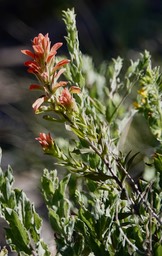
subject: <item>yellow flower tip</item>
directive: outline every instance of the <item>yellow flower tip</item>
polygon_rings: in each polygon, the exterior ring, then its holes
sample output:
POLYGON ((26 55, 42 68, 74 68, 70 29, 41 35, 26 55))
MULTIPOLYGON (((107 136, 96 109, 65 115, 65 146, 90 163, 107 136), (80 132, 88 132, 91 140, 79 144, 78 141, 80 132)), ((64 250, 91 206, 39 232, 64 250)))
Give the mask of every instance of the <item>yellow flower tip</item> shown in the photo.
POLYGON ((146 89, 142 88, 141 90, 138 90, 138 94, 139 94, 145 98, 147 97, 147 93, 146 89))
POLYGON ((78 94, 82 91, 81 90, 79 87, 75 86, 71 86, 69 90, 71 92, 69 93, 74 93, 78 94))
POLYGON ((133 102, 133 105, 135 109, 141 108, 140 107, 140 106, 137 102, 133 102))
POLYGON ((144 104, 146 103, 146 99, 144 98, 143 97, 141 101, 143 105, 144 104))

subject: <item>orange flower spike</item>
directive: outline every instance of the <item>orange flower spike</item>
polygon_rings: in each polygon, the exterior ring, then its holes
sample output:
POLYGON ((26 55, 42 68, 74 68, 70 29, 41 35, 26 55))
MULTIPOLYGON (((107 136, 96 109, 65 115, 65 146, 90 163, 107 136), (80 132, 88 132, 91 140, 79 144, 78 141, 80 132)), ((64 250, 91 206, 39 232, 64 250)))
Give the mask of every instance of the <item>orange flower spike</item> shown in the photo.
POLYGON ((49 38, 47 33, 44 37, 41 33, 38 36, 33 39, 33 44, 32 46, 35 53, 35 57, 39 59, 44 59, 45 62, 46 60, 46 59, 49 53, 50 47, 50 43, 49 38))
POLYGON ((50 43, 48 35, 48 33, 44 36, 43 34, 39 33, 37 37, 34 38, 32 42, 34 46, 35 45, 41 45, 41 43, 43 47, 43 44, 46 48, 49 44, 49 48, 50 47, 49 43, 50 43))
POLYGON ((40 56, 39 57, 43 56, 44 52, 44 48, 43 50, 42 46, 38 45, 34 45, 31 47, 33 47, 35 54, 36 57, 40 56))
POLYGON ((52 46, 50 50, 51 42, 49 38, 48 33, 44 36, 43 34, 39 33, 38 36, 33 39, 32 43, 32 47, 34 51, 34 54, 32 51, 28 50, 21 50, 22 53, 29 56, 29 57, 33 58, 35 62, 42 60, 43 58, 44 62, 49 63, 52 58, 56 55, 57 51, 62 45, 62 43, 60 42, 57 43, 52 46))
POLYGON ((52 46, 51 51, 52 52, 58 53, 57 52, 57 50, 64 44, 61 42, 57 42, 59 43, 56 43, 52 46))
MULTIPOLYGON (((67 83, 63 81, 59 82, 58 81, 58 80, 61 75, 65 70, 65 68, 60 68, 63 66, 69 63, 71 61, 67 59, 66 59, 59 61, 56 65, 55 62, 55 55, 57 54, 57 50, 62 46, 62 42, 55 43, 51 48, 51 42, 49 38, 48 33, 44 36, 43 34, 39 33, 38 36, 33 39, 32 44, 33 52, 29 50, 22 50, 21 52, 26 55, 32 58, 32 60, 27 61, 23 64, 28 67, 28 72, 34 74, 42 85, 45 89, 46 85, 50 85, 51 89, 51 93, 56 91, 58 87, 65 86, 67 83)), ((36 87, 31 87, 31 89, 35 89, 39 88, 38 86, 36 87)), ((37 108, 37 103, 36 105, 36 110, 37 108)))

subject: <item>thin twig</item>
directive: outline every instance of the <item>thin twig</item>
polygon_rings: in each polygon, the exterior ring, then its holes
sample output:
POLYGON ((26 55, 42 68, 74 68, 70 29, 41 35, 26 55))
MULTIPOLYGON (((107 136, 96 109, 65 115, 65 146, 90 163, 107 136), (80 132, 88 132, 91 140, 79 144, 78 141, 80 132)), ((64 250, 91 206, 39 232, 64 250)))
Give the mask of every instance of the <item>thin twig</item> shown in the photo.
POLYGON ((129 245, 138 253, 142 255, 146 255, 146 252, 144 252, 140 250, 139 249, 136 245, 132 243, 124 232, 122 228, 121 227, 120 222, 118 216, 118 203, 116 206, 116 222, 121 233, 129 245))
POLYGON ((142 202, 145 207, 151 212, 153 217, 155 217, 157 221, 158 221, 161 226, 162 224, 162 220, 160 218, 154 211, 150 206, 148 203, 149 202, 146 202, 144 198, 141 194, 139 190, 137 185, 134 180, 130 175, 121 164, 117 158, 116 162, 117 160, 118 165, 127 176, 130 180, 131 181, 135 191, 139 197, 139 205, 142 202))

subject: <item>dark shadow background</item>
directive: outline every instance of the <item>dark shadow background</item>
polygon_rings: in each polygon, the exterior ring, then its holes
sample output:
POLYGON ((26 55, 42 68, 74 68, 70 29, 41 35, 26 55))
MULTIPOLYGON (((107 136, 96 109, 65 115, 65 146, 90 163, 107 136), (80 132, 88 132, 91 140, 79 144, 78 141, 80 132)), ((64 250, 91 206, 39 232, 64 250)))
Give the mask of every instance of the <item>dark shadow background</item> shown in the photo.
MULTIPOLYGON (((96 66, 103 61, 120 56, 127 59, 134 58, 146 49, 149 50, 155 63, 161 64, 162 56, 162 0, 156 0, 83 0, 25 0, 20 1, 6 0, 0 0, 0 146, 3 152, 2 167, 6 168, 9 163, 12 166, 16 180, 16 185, 27 191, 29 196, 33 201, 37 202, 36 207, 42 216, 44 213, 44 208, 40 199, 40 194, 36 188, 39 183, 38 178, 38 173, 42 173, 43 167, 54 169, 54 164, 50 157, 43 155, 41 148, 35 140, 40 132, 47 132, 48 124, 39 117, 34 115, 31 105, 37 96, 34 92, 30 93, 28 89, 34 78, 27 73, 23 63, 26 59, 19 50, 31 47, 31 40, 40 32, 44 34, 49 33, 52 44, 59 41, 64 42, 64 46, 59 50, 59 54, 66 54, 66 46, 64 38, 66 34, 65 26, 62 20, 62 10, 74 7, 77 14, 77 26, 79 31, 80 49, 84 53, 92 56, 96 66)), ((60 126, 55 126, 52 124, 50 128, 57 135, 66 135, 60 126)), ((4 244, 1 237, 0 238, 0 245, 4 244)), ((48 238, 48 233, 44 237, 48 238)), ((49 230, 48 226, 45 230, 49 230)))
POLYGON ((140 51, 146 48, 157 54, 161 53, 161 49, 162 33, 161 29, 162 13, 162 4, 160 0, 135 0, 103 0, 99 1, 95 0, 78 1, 72 0, 60 1, 47 0, 49 1, 41 0, 31 0, 17 1, 1 0, 1 13, 0 17, 1 31, 1 39, 0 46, 11 47, 29 43, 30 40, 40 31, 43 33, 50 32, 51 39, 62 40, 65 34, 65 28, 61 18, 62 10, 65 10, 74 6, 77 14, 77 22, 80 38, 81 47, 82 51, 102 60, 104 58, 108 58, 118 54, 123 56, 127 55, 127 51, 134 50, 140 51))

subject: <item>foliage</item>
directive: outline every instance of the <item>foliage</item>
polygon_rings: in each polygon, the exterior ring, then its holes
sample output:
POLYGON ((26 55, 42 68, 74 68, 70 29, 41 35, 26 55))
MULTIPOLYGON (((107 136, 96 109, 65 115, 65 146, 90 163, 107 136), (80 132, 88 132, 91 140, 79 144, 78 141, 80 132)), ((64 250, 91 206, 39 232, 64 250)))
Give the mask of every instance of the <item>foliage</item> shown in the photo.
MULTIPOLYGON (((56 54, 62 43, 57 43, 51 48, 48 35, 39 34, 32 42, 34 52, 26 50, 21 51, 33 59, 24 63, 28 68, 28 72, 34 74, 38 80, 38 84, 30 85, 31 90, 40 90, 42 95, 34 102, 33 107, 36 114, 42 114, 44 119, 56 123, 62 123, 70 133, 68 144, 52 138, 51 134, 40 133, 37 139, 43 148, 44 153, 54 157, 59 165, 63 166, 69 173, 60 180, 57 174, 57 170, 49 171, 45 168, 41 180, 42 193, 47 207, 50 223, 54 232, 57 250, 57 255, 106 255, 153 255, 160 256, 162 252, 162 219, 161 212, 162 162, 161 125, 162 115, 161 104, 162 92, 161 88, 162 78, 159 68, 152 68, 150 55, 146 50, 136 62, 131 61, 129 66, 124 65, 124 61, 119 57, 110 63, 103 62, 99 68, 94 67, 92 59, 87 56, 83 56, 79 49, 78 33, 76 27, 74 10, 68 10, 62 14, 67 30, 67 42, 70 60, 66 59, 61 60, 56 58, 56 54), (143 163, 145 162, 145 175, 139 177, 138 173, 131 174, 131 170, 138 157, 138 153, 131 150, 127 152, 123 149, 123 143, 127 138, 127 132, 131 122, 136 115, 140 115, 146 120, 149 131, 156 143, 152 154, 146 154, 143 163), (67 81, 59 81, 60 76, 64 74, 67 81)), ((0 203, 1 216, 8 222, 9 227, 6 231, 8 242, 19 255, 51 255, 47 246, 40 237, 41 221, 33 206, 26 197, 23 191, 12 188, 14 178, 10 167, 4 174, 1 170, 0 179, 1 184, 0 203)))
MULTIPOLYGON (((13 189, 13 184, 14 180, 12 170, 9 166, 8 169, 5 173, 0 168, 0 185, 1 189, 0 198, 0 217, 6 219, 10 226, 6 230, 6 235, 8 242, 12 249, 17 251, 19 255, 50 255, 46 244, 41 240, 40 236, 42 221, 41 219, 35 211, 34 205, 32 204, 23 192, 18 189, 13 189)), ((0 252, 5 256, 5 249, 0 252)))

